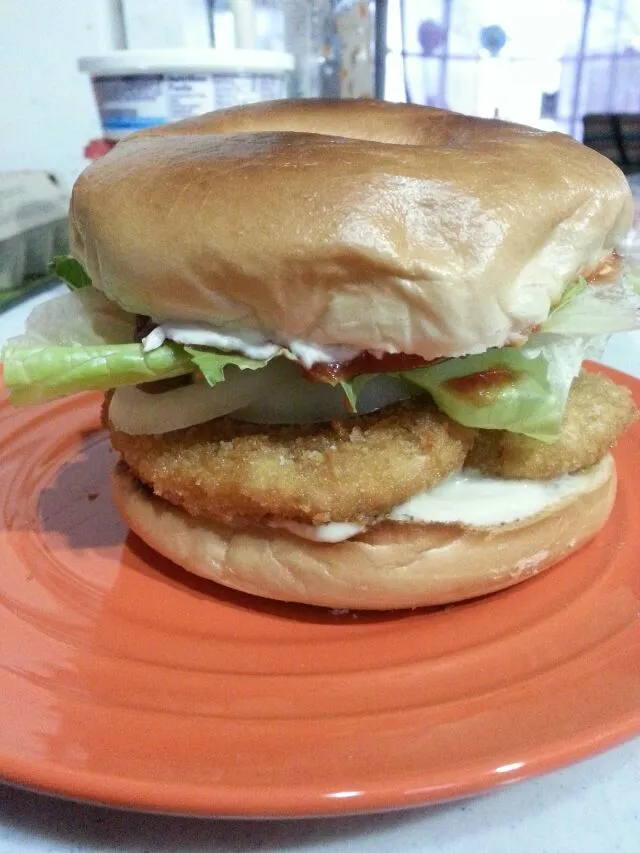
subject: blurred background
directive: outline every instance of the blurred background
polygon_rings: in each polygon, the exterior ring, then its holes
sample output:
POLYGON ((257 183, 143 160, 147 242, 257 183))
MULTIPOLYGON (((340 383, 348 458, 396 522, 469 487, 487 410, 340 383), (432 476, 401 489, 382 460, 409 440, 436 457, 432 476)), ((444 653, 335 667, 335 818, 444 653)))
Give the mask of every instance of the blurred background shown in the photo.
MULTIPOLYGON (((375 3, 322 0, 172 0, 0 0, 0 28, 4 73, 0 79, 0 169, 46 168, 55 171, 69 184, 83 166, 86 143, 104 137, 89 71, 106 75, 92 78, 104 100, 114 95, 119 72, 141 75, 147 63, 155 76, 163 69, 141 55, 138 64, 108 66, 99 58, 123 48, 135 57, 142 51, 174 51, 183 64, 185 55, 192 54, 194 65, 187 71, 207 73, 205 55, 213 46, 231 66, 221 72, 215 100, 201 87, 200 99, 193 90, 179 114, 274 95, 373 95, 375 90, 375 3), (274 54, 270 70, 258 57, 243 70, 242 51, 274 54), (232 73, 235 56, 241 77, 232 73), (78 62, 87 57, 82 72, 78 62)), ((493 115, 582 137, 585 114, 640 114, 640 0, 391 0, 378 6, 386 10, 386 72, 383 89, 385 98, 439 106, 479 115, 493 115)), ((163 53, 167 73, 176 72, 170 54, 163 53)), ((112 114, 110 129, 113 137, 118 116, 112 114)))
POLYGON ((627 171, 636 187, 640 158, 640 0, 358 0, 0 0, 0 25, 3 73, 0 77, 0 291, 10 289, 38 271, 53 239, 58 249, 65 229, 59 227, 71 184, 88 161, 105 153, 116 141, 136 129, 226 106, 288 96, 381 97, 443 107, 480 116, 498 117, 569 134, 602 151, 627 171), (17 234, 36 230, 43 239, 16 256, 17 234))

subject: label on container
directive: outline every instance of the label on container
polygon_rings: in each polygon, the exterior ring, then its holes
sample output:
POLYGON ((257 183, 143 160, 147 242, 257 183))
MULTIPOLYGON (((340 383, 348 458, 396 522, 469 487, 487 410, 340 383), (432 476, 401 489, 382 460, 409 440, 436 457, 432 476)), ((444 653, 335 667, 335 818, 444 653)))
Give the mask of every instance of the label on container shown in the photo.
POLYGON ((172 121, 199 115, 214 109, 214 93, 210 75, 202 74, 194 74, 189 76, 173 75, 165 77, 166 93, 167 121, 172 121))
POLYGON ((218 108, 287 97, 287 78, 284 74, 248 73, 219 73, 165 74, 97 77, 93 79, 93 86, 105 136, 117 138, 137 130, 200 115, 218 108))
POLYGON ((108 136, 108 131, 123 132, 130 132, 166 122, 166 101, 163 75, 137 75, 125 77, 118 76, 97 78, 93 78, 93 87, 101 118, 102 126, 108 136))

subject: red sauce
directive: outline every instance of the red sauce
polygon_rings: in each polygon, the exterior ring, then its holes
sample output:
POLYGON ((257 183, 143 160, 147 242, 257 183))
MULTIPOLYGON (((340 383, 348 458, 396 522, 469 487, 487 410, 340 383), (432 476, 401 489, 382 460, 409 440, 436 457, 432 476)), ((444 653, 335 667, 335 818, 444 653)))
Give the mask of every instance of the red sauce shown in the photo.
POLYGON ((622 260, 620 255, 614 250, 607 256, 601 259, 595 267, 587 271, 581 271, 588 284, 603 284, 615 281, 619 277, 622 260))
POLYGON ((433 363, 417 355, 395 354, 386 354, 379 358, 369 352, 364 352, 348 362, 316 363, 311 368, 303 370, 303 375, 310 381, 334 383, 362 374, 407 371, 433 363))
POLYGON ((501 387, 514 379, 516 374, 508 368, 493 368, 484 371, 451 379, 444 383, 448 389, 458 396, 468 398, 468 402, 478 405, 487 405, 491 403, 495 394, 501 387))

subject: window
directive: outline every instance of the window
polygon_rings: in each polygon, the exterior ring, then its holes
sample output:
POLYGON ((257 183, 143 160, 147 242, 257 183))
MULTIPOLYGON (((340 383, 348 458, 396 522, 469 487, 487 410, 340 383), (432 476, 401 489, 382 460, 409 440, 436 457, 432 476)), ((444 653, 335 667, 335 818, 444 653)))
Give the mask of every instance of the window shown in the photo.
POLYGON ((483 116, 494 116, 547 129, 559 130, 582 138, 582 117, 588 113, 640 113, 640 0, 540 0, 526 4, 517 0, 389 0, 387 65, 385 95, 390 100, 407 100, 483 116))

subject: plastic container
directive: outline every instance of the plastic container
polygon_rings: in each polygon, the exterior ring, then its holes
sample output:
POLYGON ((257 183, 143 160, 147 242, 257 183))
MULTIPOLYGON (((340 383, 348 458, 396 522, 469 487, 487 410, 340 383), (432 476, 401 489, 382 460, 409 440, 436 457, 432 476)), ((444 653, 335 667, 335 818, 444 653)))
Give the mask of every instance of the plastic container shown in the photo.
POLYGON ((49 173, 34 171, 19 171, 15 172, 0 172, 0 292, 11 290, 21 287, 26 279, 46 275, 49 271, 49 265, 54 254, 64 254, 68 249, 67 222, 68 195, 59 185, 56 178, 49 173))
POLYGON ((26 250, 26 238, 22 235, 14 235, 5 239, 0 238, 0 292, 13 289, 21 283, 24 277, 26 250))
POLYGON ((115 51, 99 56, 80 58, 79 69, 90 75, 105 138, 117 140, 137 130, 199 115, 212 110, 235 105, 288 97, 290 74, 294 69, 294 57, 290 54, 271 51, 236 50, 235 51, 209 50, 161 50, 115 51))

